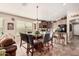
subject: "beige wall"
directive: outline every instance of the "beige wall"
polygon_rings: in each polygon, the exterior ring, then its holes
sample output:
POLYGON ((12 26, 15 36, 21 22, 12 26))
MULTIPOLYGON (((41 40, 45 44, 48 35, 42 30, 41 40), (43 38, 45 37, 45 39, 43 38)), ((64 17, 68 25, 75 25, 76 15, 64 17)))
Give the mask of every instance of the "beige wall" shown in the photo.
POLYGON ((35 21, 34 20, 22 17, 18 16, 5 13, 0 12, 0 17, 4 18, 3 19, 3 27, 4 25, 3 29, 4 33, 9 33, 13 36, 16 36, 16 20, 20 20, 31 22, 35 21), (7 24, 10 23, 14 23, 14 30, 7 30, 7 24), (10 20, 13 18, 15 19, 15 21, 10 20))

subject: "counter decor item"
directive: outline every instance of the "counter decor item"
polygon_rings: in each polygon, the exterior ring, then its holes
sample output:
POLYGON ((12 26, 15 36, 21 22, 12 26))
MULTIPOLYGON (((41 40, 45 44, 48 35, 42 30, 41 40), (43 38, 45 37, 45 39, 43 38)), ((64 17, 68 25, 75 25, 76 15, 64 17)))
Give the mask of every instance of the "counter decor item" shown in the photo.
POLYGON ((35 34, 36 35, 38 36, 40 33, 39 31, 36 31, 35 34))

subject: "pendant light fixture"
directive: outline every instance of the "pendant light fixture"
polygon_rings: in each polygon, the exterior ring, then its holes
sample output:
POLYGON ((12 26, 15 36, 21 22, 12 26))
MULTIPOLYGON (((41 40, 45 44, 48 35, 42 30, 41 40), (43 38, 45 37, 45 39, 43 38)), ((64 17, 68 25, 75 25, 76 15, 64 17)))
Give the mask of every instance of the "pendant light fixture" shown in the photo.
MULTIPOLYGON (((37 36, 40 34, 39 29, 39 25, 38 20, 39 22, 38 17, 38 8, 39 6, 37 4, 36 9, 37 9, 36 14, 37 15, 36 22, 36 33, 35 31, 36 35, 37 36)), ((36 39, 37 39, 37 38, 36 37, 36 39)))
POLYGON ((38 6, 39 8, 38 4, 36 7, 37 9, 36 14, 37 12, 36 16, 37 15, 36 21, 36 25, 37 25, 36 31, 38 31, 39 24, 38 23, 38 6))

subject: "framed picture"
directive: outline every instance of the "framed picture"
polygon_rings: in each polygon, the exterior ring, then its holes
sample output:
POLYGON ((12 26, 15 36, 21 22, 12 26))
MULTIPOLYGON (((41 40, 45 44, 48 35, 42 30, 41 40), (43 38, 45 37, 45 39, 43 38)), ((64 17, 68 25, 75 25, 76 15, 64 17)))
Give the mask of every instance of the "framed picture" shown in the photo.
POLYGON ((14 30, 14 23, 8 23, 7 29, 10 30, 14 30))

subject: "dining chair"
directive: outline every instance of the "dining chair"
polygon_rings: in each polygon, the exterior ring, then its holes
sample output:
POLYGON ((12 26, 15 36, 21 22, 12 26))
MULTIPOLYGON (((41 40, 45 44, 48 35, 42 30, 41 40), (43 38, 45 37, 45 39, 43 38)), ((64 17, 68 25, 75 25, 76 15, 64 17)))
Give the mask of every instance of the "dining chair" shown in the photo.
POLYGON ((34 50, 34 45, 33 36, 32 35, 28 35, 28 44, 27 48, 28 46, 27 51, 28 56, 29 54, 30 52, 32 57, 33 56, 34 50))
POLYGON ((39 41, 35 42, 34 43, 33 35, 28 35, 29 42, 31 45, 32 53, 32 57, 34 53, 37 52, 41 53, 41 55, 43 51, 44 53, 43 46, 42 42, 37 42, 39 41))
POLYGON ((26 50, 27 55, 31 55, 29 54, 33 55, 33 43, 32 36, 27 34, 20 33, 21 39, 20 46, 21 48, 21 46, 25 48, 26 50), (27 47, 23 46, 23 44, 24 44, 27 43, 27 47), (22 41, 25 41, 25 43, 22 43, 22 41))
POLYGON ((35 52, 41 52, 39 53, 43 52, 42 48, 43 50, 43 46, 42 42, 38 42, 34 43, 33 35, 26 34, 20 33, 21 37, 21 42, 20 46, 22 46, 22 40, 26 41, 27 45, 27 48, 23 46, 26 50, 27 55, 30 55, 30 53, 32 57, 33 56, 35 52))
POLYGON ((31 40, 32 38, 33 37, 27 34, 21 33, 20 34, 21 37, 20 48, 21 46, 25 48, 26 50, 27 55, 31 55, 29 54, 33 55, 33 40, 31 40), (23 44, 26 44, 27 42, 27 47, 23 46, 23 44), (25 43, 22 43, 23 40, 25 43))
POLYGON ((51 31, 50 36, 50 40, 48 41, 51 41, 50 45, 51 45, 53 49, 53 33, 51 31))
POLYGON ((49 45, 50 37, 50 33, 46 33, 44 37, 44 39, 43 43, 45 48, 49 51, 49 45))
POLYGON ((44 49, 44 54, 48 53, 50 50, 51 45, 53 49, 53 32, 50 36, 50 33, 48 32, 44 34, 43 38, 44 40, 43 39, 44 49))
POLYGON ((20 47, 23 46, 25 48, 23 45, 24 44, 28 43, 28 36, 26 34, 22 33, 20 33, 20 37, 21 39, 20 43, 20 47), (25 43, 23 43, 24 40, 25 43))

